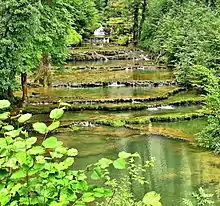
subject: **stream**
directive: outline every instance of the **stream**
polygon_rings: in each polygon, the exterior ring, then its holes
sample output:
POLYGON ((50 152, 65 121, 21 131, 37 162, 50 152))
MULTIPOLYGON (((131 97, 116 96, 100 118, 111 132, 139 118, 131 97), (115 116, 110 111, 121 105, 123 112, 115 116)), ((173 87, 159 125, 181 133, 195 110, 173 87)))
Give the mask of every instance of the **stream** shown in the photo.
MULTIPOLYGON (((29 90, 29 104, 26 109, 31 109, 36 112, 30 122, 31 123, 38 121, 50 122, 48 111, 39 112, 45 108, 53 108, 60 99, 65 102, 69 102, 79 109, 67 111, 61 120, 61 124, 71 124, 74 122, 93 122, 99 120, 117 120, 124 121, 133 118, 140 118, 154 116, 167 118, 173 116, 188 115, 202 112, 201 95, 193 91, 182 91, 172 92, 177 89, 177 85, 170 85, 167 83, 163 85, 139 86, 132 86, 118 85, 118 82, 157 81, 168 81, 173 80, 174 75, 172 71, 162 65, 155 65, 153 61, 141 60, 115 60, 106 61, 75 61, 69 62, 61 72, 55 70, 53 82, 62 86, 47 88, 33 88, 29 90), (81 86, 78 88, 69 88, 59 83, 71 84, 86 83, 94 84, 98 82, 106 83, 106 86, 93 87, 81 86), (145 107, 149 104, 149 108, 145 107)), ((165 119, 160 122, 154 122, 150 124, 143 122, 136 124, 125 125, 125 127, 115 127, 93 124, 95 125, 83 125, 78 131, 74 131, 69 128, 62 128, 56 135, 66 146, 77 148, 79 153, 76 163, 76 168, 83 168, 87 165, 94 162, 103 157, 114 159, 120 151, 132 152, 133 153, 138 152, 145 161, 153 157, 155 158, 154 167, 150 168, 144 175, 149 182, 142 187, 132 183, 131 189, 139 200, 146 192, 154 190, 161 195, 163 205, 168 206, 183 206, 182 199, 185 198, 191 199, 191 193, 197 191, 199 187, 203 187, 207 193, 213 193, 214 197, 215 205, 220 205, 220 201, 218 197, 220 193, 220 157, 208 151, 201 150, 190 142, 195 142, 196 135, 206 124, 206 117, 196 119, 178 121, 178 118, 171 122, 165 119)), ((87 48, 77 48, 77 53, 86 52, 87 48)), ((87 49, 98 52, 100 49, 95 47, 87 49)), ((118 176, 120 172, 115 173, 112 171, 114 176, 118 176)), ((122 170, 119 175, 126 175, 122 170)), ((108 55, 108 50, 104 53, 108 55)), ((20 95, 20 91, 15 94, 20 95)))
MULTIPOLYGON (((110 158, 112 159, 117 157, 117 153, 124 151, 133 153, 138 152, 145 161, 153 157, 155 158, 154 167, 150 168, 144 175, 149 183, 143 186, 132 184, 132 189, 135 193, 137 198, 142 198, 145 192, 153 190, 161 194, 163 205, 182 205, 182 198, 191 198, 191 193, 197 190, 200 186, 204 188, 206 192, 215 193, 220 189, 219 179, 220 177, 220 159, 209 152, 201 150, 194 146, 184 141, 169 139, 159 135, 142 135, 137 131, 133 131, 122 128, 117 129, 106 127, 98 127, 94 128, 85 128, 73 134, 73 132, 58 134, 59 139, 65 142, 66 145, 74 147, 78 149, 80 154, 75 164, 77 168, 85 168, 85 166, 98 160, 103 157, 110 158)), ((119 176, 127 175, 122 171, 113 171, 113 176, 119 176)), ((217 196, 215 196, 216 205, 220 204, 220 202, 217 196)))

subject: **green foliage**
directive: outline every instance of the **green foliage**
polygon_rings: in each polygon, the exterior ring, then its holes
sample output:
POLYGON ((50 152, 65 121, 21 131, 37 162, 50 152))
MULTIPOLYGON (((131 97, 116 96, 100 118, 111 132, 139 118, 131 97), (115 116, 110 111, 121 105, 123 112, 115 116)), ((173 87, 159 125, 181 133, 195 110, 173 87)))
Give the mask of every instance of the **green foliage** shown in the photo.
POLYGON ((8 100, 0 100, 0 109, 4 109, 10 107, 11 104, 10 103, 8 100))
POLYGON ((129 41, 129 37, 124 35, 125 36, 119 36, 118 41, 117 39, 117 44, 120 45, 124 46, 128 45, 129 41))
POLYGON ((73 9, 72 13, 74 20, 74 28, 81 36, 86 37, 90 36, 99 25, 98 24, 98 12, 100 11, 97 11, 96 6, 93 0, 78 0, 70 1, 72 0, 69 1, 73 9))
POLYGON ((208 118, 208 123, 206 127, 198 134, 198 139, 197 137, 198 143, 199 145, 206 148, 211 149, 218 153, 220 152, 220 103, 220 94, 219 79, 217 78, 213 78, 212 80, 212 84, 209 84, 206 88, 207 93, 206 100, 206 107, 210 114, 208 118))
MULTIPOLYGON (((50 131, 59 127, 58 119, 61 118, 64 112, 62 107, 51 111, 50 118, 54 121, 48 126, 44 123, 33 123, 33 129, 41 134, 42 137, 34 137, 21 127, 16 129, 11 125, 3 121, 0 127, 0 180, 0 203, 2 206, 7 205, 49 205, 53 206, 62 205, 76 205, 81 206, 94 201, 99 198, 104 198, 112 197, 113 193, 112 189, 115 189, 113 182, 110 177, 109 168, 113 167, 116 169, 127 169, 133 180, 136 180, 142 184, 146 181, 138 175, 139 170, 144 171, 153 162, 149 161, 143 166, 135 167, 135 159, 139 158, 138 154, 134 154, 123 152, 119 153, 118 158, 114 160, 103 158, 96 163, 87 166, 85 170, 77 170, 73 169, 74 161, 79 152, 74 148, 68 148, 64 146, 62 142, 55 137, 50 135, 50 131), (103 186, 88 183, 92 181, 98 180, 103 186)), ((25 122, 31 118, 31 114, 25 114, 10 118, 17 119, 20 124, 25 122)), ((7 100, 0 101, 0 109, 5 109, 11 105, 7 100)), ((153 203, 155 198, 151 199, 153 203)))
MULTIPOLYGON (((137 153, 133 154, 124 152, 120 152, 119 155, 119 159, 123 158, 127 159, 127 170, 128 176, 123 176, 120 180, 118 179, 114 179, 110 180, 107 184, 112 186, 113 188, 113 194, 114 194, 111 198, 107 198, 106 200, 101 203, 96 204, 102 206, 106 205, 113 206, 126 206, 130 205, 139 206, 161 206, 160 199, 160 195, 153 191, 146 193, 141 201, 136 200, 133 193, 129 189, 129 187, 137 182, 140 186, 140 187, 147 183, 146 179, 145 178, 142 174, 143 173, 150 167, 152 167, 154 163, 154 159, 147 161, 144 165, 138 164, 135 160, 135 158, 140 158, 140 157, 137 153)), ((110 163, 108 162, 107 166, 110 163)), ((102 162, 106 162, 106 159, 105 161, 102 162)))
POLYGON ((209 85, 213 85, 216 77, 215 78, 215 73, 216 73, 214 69, 209 69, 203 66, 199 65, 195 65, 190 67, 185 67, 185 69, 179 69, 176 73, 178 82, 181 83, 182 83, 189 87, 193 87, 198 90, 204 92, 209 85))
POLYGON ((75 45, 79 45, 82 41, 82 36, 75 31, 74 29, 70 28, 68 31, 66 38, 66 43, 68 46, 75 45))
MULTIPOLYGON (((209 194, 205 193, 204 189, 201 187, 199 188, 197 193, 194 192, 192 195, 195 201, 193 202, 195 202, 197 206, 200 206, 213 205, 214 203, 215 202, 210 199, 213 197, 213 194, 209 194)), ((183 203, 187 206, 192 206, 194 205, 192 201, 185 199, 183 199, 183 203)))
POLYGON ((129 41, 131 40, 130 36, 134 35, 134 30, 137 38, 139 38, 138 34, 140 33, 141 28, 146 16, 147 10, 147 0, 95 0, 96 7, 100 13, 99 12, 99 17, 100 23, 110 30, 111 30, 111 39, 116 41, 119 45, 126 45, 131 42, 129 41))
POLYGON ((219 62, 220 40, 220 31, 219 10, 217 9, 212 10, 201 2, 189 1, 184 1, 177 3, 177 1, 161 0, 160 3, 151 5, 149 10, 150 16, 143 27, 142 38, 142 46, 152 51, 158 55, 158 61, 162 61, 175 64, 177 68, 177 79, 180 83, 187 84, 188 82, 189 72, 193 74, 195 73, 191 71, 193 65, 201 65, 210 68, 214 68, 218 69, 219 62), (155 12, 157 7, 159 11, 155 12), (151 7, 153 7, 153 11, 151 11, 151 7), (154 16, 159 13, 157 17, 154 16))
POLYGON ((18 87, 15 78, 15 74, 22 72, 34 67, 37 60, 37 52, 33 53, 34 48, 33 41, 40 26, 39 15, 40 15, 39 11, 40 1, 36 0, 32 0, 28 1, 24 0, 19 1, 9 0, 1 0, 0 3, 0 67, 0 97, 7 97, 11 95, 12 90, 18 87))
MULTIPOLYGON (((26 73, 39 67, 43 67, 43 71, 40 72, 40 76, 44 78, 49 75, 47 71, 50 67, 51 63, 59 64, 64 62, 69 52, 68 46, 80 44, 83 35, 90 33, 97 27, 97 12, 93 0, 71 0, 49 1, 32 0, 28 1, 24 0, 19 1, 9 0, 0 0, 0 66, 0 97, 5 97, 12 96, 12 91, 20 87, 15 78, 16 74, 26 73)), ((38 79, 38 74, 35 78, 38 79)), ((50 83, 48 79, 48 84, 50 83)))
POLYGON ((161 198, 160 195, 153 191, 151 192, 150 192, 146 194, 145 195, 143 199, 143 202, 148 206, 162 206, 161 202, 160 201, 161 198))

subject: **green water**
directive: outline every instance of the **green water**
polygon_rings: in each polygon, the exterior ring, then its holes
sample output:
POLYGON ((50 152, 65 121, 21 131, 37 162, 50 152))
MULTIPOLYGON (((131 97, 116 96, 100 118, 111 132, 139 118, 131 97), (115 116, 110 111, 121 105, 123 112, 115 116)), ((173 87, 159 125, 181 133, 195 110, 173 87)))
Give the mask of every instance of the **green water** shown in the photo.
MULTIPOLYGON (((102 99, 123 98, 146 98, 160 96, 165 94, 170 91, 171 91, 177 87, 172 86, 168 87, 160 87, 156 88, 150 87, 119 87, 113 86, 111 87, 106 87, 84 88, 34 88, 29 90, 29 96, 31 96, 33 91, 34 92, 38 92, 40 94, 40 98, 38 97, 29 99, 31 100, 29 101, 38 101, 39 99, 56 100, 63 99, 61 100, 65 101, 64 97, 69 97, 69 99, 73 99, 77 100, 81 99, 83 100, 102 99)), ((16 95, 20 95, 19 91, 16 95)))
POLYGON ((135 61, 129 60, 110 60, 106 61, 78 61, 68 62, 67 67, 87 66, 126 66, 139 65, 144 66, 142 65, 153 66, 152 68, 156 68, 157 66, 154 61, 142 61, 144 60, 139 61, 133 60, 135 61))
POLYGON ((53 82, 54 84, 61 83, 84 83, 105 82, 127 82, 137 80, 149 80, 153 81, 164 80, 170 80, 174 79, 173 71, 166 69, 161 70, 157 69, 153 70, 120 70, 116 71, 112 70, 106 70, 102 69, 94 70, 71 70, 67 69, 65 70, 57 73, 53 78, 53 82))
MULTIPOLYGON (((117 129, 105 127, 99 127, 95 128, 86 128, 74 133, 70 132, 63 133, 58 135, 61 140, 70 147, 74 147, 78 149, 80 154, 76 162, 76 168, 83 168, 88 164, 96 162, 99 159, 103 157, 112 158, 116 158, 118 152, 122 151, 133 152, 138 152, 142 157, 144 161, 148 160, 151 156, 156 158, 154 167, 148 170, 148 171, 145 175, 149 183, 142 187, 133 183, 131 189, 135 193, 137 198, 141 198, 145 192, 153 190, 161 194, 163 205, 168 206, 182 206, 182 198, 191 198, 191 193, 196 190, 201 186, 208 192, 217 193, 220 188, 219 180, 220 176, 220 169, 216 167, 220 162, 220 158, 214 155, 209 152, 200 150, 185 142, 165 138, 161 136, 153 135, 141 135, 136 131, 129 130, 122 128, 117 129)), ((126 172, 122 171, 113 172, 112 170, 114 176, 126 175, 126 172)), ((220 204, 219 200, 215 197, 216 205, 220 204)))
POLYGON ((178 131, 180 131, 184 133, 189 136, 195 137, 207 124, 207 120, 206 118, 203 118, 199 119, 195 119, 190 121, 186 121, 170 122, 156 122, 152 123, 153 128, 154 127, 161 128, 168 128, 174 131, 174 133, 178 133, 178 131))
MULTIPOLYGON (((217 195, 219 195, 220 187, 220 157, 179 140, 168 139, 160 135, 165 135, 195 141, 196 134, 206 125, 206 119, 197 119, 189 121, 169 122, 134 125, 130 125, 133 129, 106 127, 101 126, 80 128, 79 131, 72 131, 69 129, 60 129, 57 134, 58 138, 63 141, 66 146, 78 148, 79 152, 75 167, 80 168, 85 168, 88 164, 93 163, 102 157, 111 158, 116 158, 118 152, 122 151, 133 152, 137 152, 141 155, 143 160, 148 160, 152 157, 156 157, 155 166, 147 171, 144 175, 147 179, 149 183, 142 187, 132 183, 130 190, 134 193, 137 198, 141 199, 146 192, 153 190, 161 194, 162 200, 164 206, 183 206, 182 202, 182 198, 191 198, 191 193, 195 191, 201 186, 207 191, 215 194, 215 205, 220 205, 217 195)), ((110 61, 84 61, 68 63, 63 73, 55 72, 53 83, 68 83, 115 82, 119 81, 160 80, 168 80, 173 79, 173 72, 162 65, 156 65, 151 61, 112 60, 110 61), (138 67, 138 70, 131 70, 130 67, 138 67), (122 68, 126 70, 120 70, 122 68)), ((124 87, 113 86, 109 87, 83 88, 38 88, 29 90, 30 102, 45 101, 58 101, 60 98, 63 102, 70 100, 88 100, 87 105, 90 106, 89 100, 99 100, 129 98, 145 98, 161 96, 166 94, 177 87, 172 86, 155 88, 151 87, 124 87)), ((191 113, 200 110, 202 106, 180 106, 182 107, 168 108, 115 111, 87 110, 75 112, 66 111, 60 123, 68 124, 74 121, 94 121, 99 120, 128 119, 139 117, 143 117, 151 115, 163 116, 164 115, 178 115, 191 113)), ((202 96, 193 91, 186 91, 169 97, 168 99, 152 102, 138 102, 114 104, 98 104, 102 106, 118 108, 126 106, 136 109, 133 105, 166 104, 183 100, 201 100, 202 96)), ((49 118, 49 114, 44 115, 34 115, 31 122, 44 121, 48 124, 49 118)), ((120 177, 127 174, 125 171, 112 171, 113 177, 120 177)), ((39 110, 44 107, 49 107, 49 105, 33 106, 39 110)), ((15 93, 21 96, 21 92, 15 93)))
MULTIPOLYGON (((200 106, 190 106, 186 107, 182 107, 162 108, 155 110, 148 110, 150 109, 142 110, 121 111, 111 111, 113 112, 105 111, 87 111, 89 110, 82 111, 78 111, 68 112, 67 110, 61 120, 62 122, 85 121, 89 121, 100 120, 121 119, 119 118, 128 119, 138 117, 143 117, 153 115, 164 115, 168 113, 172 115, 173 114, 183 114, 195 112, 195 111, 200 109, 202 107, 200 106)), ((32 119, 32 122, 43 120, 44 121, 48 121, 49 119, 49 114, 37 114, 39 115, 34 115, 32 119)))

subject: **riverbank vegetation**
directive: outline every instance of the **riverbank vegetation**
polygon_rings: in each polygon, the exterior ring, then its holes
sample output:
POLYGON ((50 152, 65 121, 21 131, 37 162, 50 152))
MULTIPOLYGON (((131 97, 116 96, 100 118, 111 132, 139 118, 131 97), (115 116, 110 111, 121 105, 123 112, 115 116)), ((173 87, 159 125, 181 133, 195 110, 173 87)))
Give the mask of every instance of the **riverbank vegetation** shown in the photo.
MULTIPOLYGON (((149 161, 141 166, 133 164, 136 158, 140 161, 140 155, 122 152, 113 160, 104 158, 82 170, 72 170, 77 150, 65 147, 53 135, 53 131, 59 128, 75 131, 81 127, 110 126, 116 128, 135 130, 141 134, 163 134, 164 136, 193 141, 197 140, 199 146, 220 153, 220 87, 219 83, 220 63, 220 2, 215 0, 76 0, 0 0, 0 99, 7 99, 17 106, 21 101, 23 111, 28 111, 28 114, 22 115, 20 105, 11 111, 15 117, 6 111, 10 104, 7 100, 0 101, 0 157, 0 205, 75 205, 80 206, 104 197, 102 205, 147 205, 160 206, 160 195, 154 192, 148 193, 137 201, 127 187, 116 180, 110 181, 108 168, 123 169, 128 166, 126 171, 130 179, 122 179, 132 185, 134 180, 144 185, 146 183, 138 171, 144 172, 153 163, 149 161), (169 131, 164 129, 170 122, 191 121, 201 118, 203 122, 198 130, 191 124, 191 130, 200 131, 195 138, 191 131, 185 136, 181 132, 175 136, 175 131, 178 127, 177 123, 170 126, 171 136, 169 131), (103 180, 104 186, 90 184, 90 179, 99 181, 103 180), (93 35, 97 29, 105 33, 105 38, 93 35), (35 119, 39 118, 39 122, 32 124, 30 113, 36 114, 35 119), (40 133, 39 138, 33 137, 26 129, 40 133), (45 118, 46 124, 42 122, 43 114, 50 114, 50 120, 45 118), (60 119, 64 112, 63 106, 68 106, 68 114, 60 119), (63 101, 67 102, 55 109, 63 101), (91 41, 97 37, 97 42, 91 41)), ((201 188, 198 194, 194 194, 200 205, 213 203, 209 199, 212 195, 206 195, 201 188)), ((185 205, 192 205, 189 200, 185 200, 185 205)))
MULTIPOLYGON (((55 109, 50 112, 50 117, 53 121, 49 126, 42 122, 37 122, 33 124, 33 130, 37 133, 39 133, 38 137, 33 137, 28 131, 23 128, 26 121, 32 117, 31 113, 17 115, 16 117, 10 117, 9 112, 6 111, 0 114, 1 125, 0 138, 1 174, 0 177, 1 181, 0 190, 0 202, 2 206, 11 205, 48 205, 53 206, 70 205, 82 206, 101 198, 105 200, 97 205, 107 204, 112 205, 116 205, 122 200, 117 196, 123 192, 123 201, 128 202, 125 204, 145 205, 149 205, 153 202, 156 205, 160 206, 160 196, 155 192, 150 192, 146 194, 140 202, 136 202, 132 193, 128 191, 126 185, 121 186, 122 182, 128 182, 128 184, 134 181, 142 185, 146 182, 145 178, 139 175, 139 171, 146 171, 148 167, 153 166, 153 160, 146 161, 144 165, 136 164, 135 160, 141 157, 136 153, 133 154, 124 152, 120 152, 117 159, 114 160, 103 158, 96 163, 88 165, 84 170, 79 170, 73 169, 73 165, 78 152, 75 148, 70 148, 63 146, 63 142, 58 141, 56 137, 52 136, 52 132, 59 127, 60 123, 59 119, 61 118, 64 112, 64 104, 60 103, 60 108, 55 109), (116 169, 121 170, 126 168, 130 176, 125 176, 123 180, 112 179, 109 172, 110 165, 116 169), (14 124, 23 125, 22 127, 16 127, 6 121, 10 119, 14 120, 14 124), (89 183, 90 180, 99 181, 98 185, 89 183), (35 143, 38 141, 37 146, 35 143)), ((4 110, 10 107, 10 102, 6 100, 0 100, 0 109, 4 110)))
POLYGON ((81 0, 73 1, 54 1, 40 0, 31 2, 24 0, 18 2, 11 0, 2 0, 0 9, 1 13, 0 18, 1 20, 0 25, 1 29, 0 36, 1 59, 0 64, 1 79, 0 92, 0 97, 12 97, 12 91, 18 87, 16 80, 16 75, 21 75, 21 84, 23 91, 23 100, 27 102, 27 74, 32 71, 35 71, 35 80, 46 86, 51 85, 51 64, 63 64, 68 54, 68 46, 72 45, 76 45, 80 43, 83 37, 87 36, 92 31, 96 28, 97 18, 97 11, 94 2, 89 0, 85 2, 81 0))
POLYGON ((219 2, 215 1, 190 1, 150 1, 149 4, 148 17, 144 24, 140 44, 144 48, 153 53, 156 57, 157 61, 162 62, 170 63, 175 65, 175 72, 176 78, 179 84, 194 88, 201 91, 207 95, 206 108, 212 112, 208 120, 208 126, 199 134, 198 141, 201 146, 212 149, 219 153, 219 120, 218 116, 219 110, 219 74, 219 67, 220 35, 219 2))

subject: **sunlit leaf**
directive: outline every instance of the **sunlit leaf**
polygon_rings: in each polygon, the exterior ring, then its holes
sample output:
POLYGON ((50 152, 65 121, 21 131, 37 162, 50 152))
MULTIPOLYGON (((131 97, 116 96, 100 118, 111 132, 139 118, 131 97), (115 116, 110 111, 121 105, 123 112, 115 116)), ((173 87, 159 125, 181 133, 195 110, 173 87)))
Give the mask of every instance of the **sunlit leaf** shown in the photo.
POLYGON ((57 138, 52 136, 53 137, 50 137, 43 141, 42 145, 46 148, 54 148, 58 146, 58 143, 57 138))
POLYGON ((10 103, 8 100, 0 100, 0 109, 4 109, 10 107, 11 104, 10 103))
POLYGON ((1 114, 0 115, 0 120, 4 120, 8 119, 10 113, 9 112, 5 112, 1 114))
POLYGON ((3 129, 7 131, 11 131, 15 129, 14 128, 12 125, 6 125, 8 126, 4 126, 3 129))
POLYGON ((74 148, 70 149, 69 149, 67 153, 68 156, 77 156, 78 154, 78 150, 74 148))
POLYGON ((32 116, 32 114, 26 113, 28 114, 21 115, 18 119, 18 121, 19 123, 23 123, 29 120, 32 116))
POLYGON ((104 169, 109 167, 109 165, 114 161, 104 158, 103 158, 99 160, 98 163, 100 166, 100 167, 104 169))
POLYGON ((127 158, 131 157, 131 153, 128 153, 123 151, 121 152, 120 152, 118 156, 121 158, 127 159, 127 158))
POLYGON ((48 129, 45 123, 36 122, 38 123, 34 123, 33 126, 34 130, 40 133, 41 134, 46 134, 48 131, 48 129))
POLYGON ((43 147, 39 146, 36 146, 32 147, 32 148, 28 150, 28 154, 35 155, 39 155, 44 154, 45 151, 43 147))
POLYGON ((56 122, 50 123, 52 124, 48 126, 48 130, 51 131, 55 130, 56 129, 60 126, 60 122, 58 121, 54 121, 56 122))
POLYGON ((126 163, 125 159, 121 158, 116 159, 113 163, 113 166, 117 169, 124 169, 126 167, 126 163))
POLYGON ((64 110, 62 109, 55 109, 51 111, 50 114, 50 118, 53 119, 57 119, 61 118, 64 113, 64 110))
POLYGON ((143 199, 143 203, 147 206, 162 206, 161 202, 160 201, 161 198, 159 194, 158 194, 154 191, 150 191, 152 192, 148 192, 147 195, 146 193, 143 199))
POLYGON ((95 199, 94 195, 92 194, 94 193, 84 193, 82 197, 82 200, 85 202, 93 202, 95 199))

